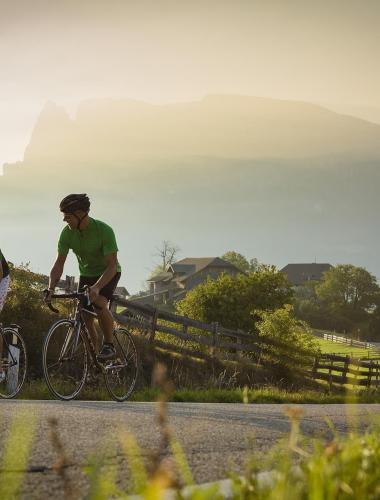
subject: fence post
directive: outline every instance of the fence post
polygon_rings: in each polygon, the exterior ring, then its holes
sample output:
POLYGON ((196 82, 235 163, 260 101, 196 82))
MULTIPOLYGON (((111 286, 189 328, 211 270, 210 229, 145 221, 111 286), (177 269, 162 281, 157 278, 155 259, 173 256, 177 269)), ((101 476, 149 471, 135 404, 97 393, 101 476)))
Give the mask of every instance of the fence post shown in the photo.
POLYGON ((153 314, 151 326, 151 332, 149 336, 149 343, 152 344, 154 343, 155 336, 157 327, 158 311, 159 310, 155 309, 153 314))
POLYGON ((153 377, 154 367, 156 363, 156 355, 154 343, 157 326, 158 312, 157 308, 155 308, 152 318, 151 326, 151 330, 148 341, 148 352, 149 368, 148 372, 149 372, 150 385, 153 386, 153 377))
POLYGON ((184 322, 182 330, 184 334, 188 334, 188 325, 185 323, 184 322))
POLYGON ((312 378, 315 379, 317 374, 317 370, 319 365, 319 358, 320 357, 316 356, 315 357, 312 370, 312 378))
POLYGON ((346 355, 344 365, 344 371, 343 375, 344 379, 344 383, 347 383, 347 375, 349 368, 349 361, 350 359, 348 355, 346 355))
POLYGON ((373 368, 373 361, 370 361, 370 363, 367 377, 368 381, 368 388, 371 387, 372 374, 373 368))
POLYGON ((217 337, 218 335, 218 324, 217 322, 213 322, 212 325, 212 346, 210 350, 212 358, 216 356, 216 349, 218 341, 217 337))
POLYGON ((330 393, 332 389, 332 372, 334 361, 331 357, 330 359, 329 372, 329 389, 330 393))
MULTIPOLYGON (((241 352, 238 347, 237 349, 236 347, 235 352, 235 360, 238 361, 240 360, 241 356, 241 352)), ((236 343, 240 345, 242 344, 242 340, 241 337, 235 337, 236 341, 236 343)), ((241 329, 236 330, 240 333, 243 333, 241 329)))

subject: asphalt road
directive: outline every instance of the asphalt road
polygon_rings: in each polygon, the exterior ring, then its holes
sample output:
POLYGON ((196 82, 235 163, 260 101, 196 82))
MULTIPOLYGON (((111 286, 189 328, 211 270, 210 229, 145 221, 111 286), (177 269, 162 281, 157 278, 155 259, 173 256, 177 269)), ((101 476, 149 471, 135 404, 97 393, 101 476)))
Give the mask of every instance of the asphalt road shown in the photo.
MULTIPOLYGON (((51 467, 58 461, 49 434, 49 417, 57 417, 59 434, 71 465, 66 469, 77 498, 83 498, 88 491, 88 479, 82 468, 95 456, 105 455, 106 471, 116 471, 119 484, 124 487, 129 484, 130 476, 126 459, 118 442, 118 437, 123 430, 133 433, 145 454, 158 446, 160 435, 156 417, 156 404, 129 402, 121 404, 110 402, 9 401, 2 400, 0 404, 0 455, 4 449, 4 444, 12 417, 20 411, 25 411, 26 419, 35 414, 38 421, 33 447, 28 466, 29 470, 24 478, 23 497, 28 499, 63 498, 63 481, 51 467)), ((289 430, 289 421, 284 412, 286 405, 268 404, 254 405, 232 404, 206 404, 170 403, 169 408, 169 423, 175 435, 182 445, 196 481, 203 482, 224 478, 227 470, 242 471, 248 454, 265 452, 289 430)), ((302 405, 303 413, 300 430, 307 436, 330 437, 331 433, 325 419, 330 419, 338 432, 344 433, 356 426, 362 430, 372 423, 375 417, 380 415, 380 405, 302 405)))

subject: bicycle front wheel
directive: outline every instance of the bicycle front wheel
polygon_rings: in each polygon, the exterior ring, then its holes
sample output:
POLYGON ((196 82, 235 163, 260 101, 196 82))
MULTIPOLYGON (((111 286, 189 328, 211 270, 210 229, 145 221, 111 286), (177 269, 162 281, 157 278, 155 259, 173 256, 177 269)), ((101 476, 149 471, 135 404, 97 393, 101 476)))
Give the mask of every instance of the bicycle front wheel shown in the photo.
POLYGON ((118 356, 114 359, 104 363, 104 370, 106 385, 109 392, 113 399, 120 402, 127 400, 133 392, 138 376, 138 353, 131 335, 125 328, 119 328, 114 331, 114 345, 118 356))
POLYGON ((69 320, 60 320, 52 325, 44 340, 43 349, 43 369, 46 382, 52 394, 57 398, 64 400, 70 400, 76 397, 81 390, 85 382, 88 368, 88 361, 87 348, 81 331, 78 333, 73 321, 69 320))
POLYGON ((0 336, 0 397, 6 399, 15 397, 20 390, 24 382, 27 369, 27 357, 25 343, 18 331, 12 328, 4 328, 0 336))

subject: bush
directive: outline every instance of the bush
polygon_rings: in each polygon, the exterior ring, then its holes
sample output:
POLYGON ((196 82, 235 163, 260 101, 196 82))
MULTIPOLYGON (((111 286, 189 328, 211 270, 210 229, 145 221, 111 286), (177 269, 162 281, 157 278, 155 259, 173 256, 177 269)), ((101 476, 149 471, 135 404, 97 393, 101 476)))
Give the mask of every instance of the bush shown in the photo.
POLYGON ((11 284, 11 288, 8 295, 5 306, 1 314, 1 321, 5 326, 16 322, 21 328, 21 333, 26 344, 29 364, 28 371, 28 376, 40 378, 42 375, 41 356, 43 338, 49 327, 57 318, 48 308, 43 306, 42 297, 42 292, 46 285, 42 275, 32 272, 27 265, 16 266, 10 265, 11 284))
POLYGON ((262 353, 262 359, 266 364, 270 363, 277 372, 278 376, 286 378, 288 382, 299 372, 311 367, 315 358, 319 351, 319 347, 307 324, 295 318, 293 314, 293 308, 290 304, 271 312, 257 312, 260 321, 257 326, 262 353))
POLYGON ((291 301, 293 292, 285 275, 272 268, 266 268, 256 272, 252 272, 247 275, 241 274, 234 276, 224 274, 215 280, 209 279, 189 292, 184 299, 177 304, 176 311, 180 314, 208 323, 217 322, 227 328, 236 329, 241 329, 247 332, 255 332, 255 316, 251 314, 255 310, 263 311, 274 310, 291 301))

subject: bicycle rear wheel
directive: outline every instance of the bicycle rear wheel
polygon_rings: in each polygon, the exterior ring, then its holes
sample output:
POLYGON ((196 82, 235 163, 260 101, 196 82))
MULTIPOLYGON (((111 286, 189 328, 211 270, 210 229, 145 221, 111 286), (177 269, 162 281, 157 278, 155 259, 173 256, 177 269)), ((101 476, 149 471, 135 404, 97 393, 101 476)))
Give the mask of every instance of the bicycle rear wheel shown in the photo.
POLYGON ((137 350, 131 335, 125 328, 119 328, 114 331, 114 343, 116 350, 118 356, 114 359, 103 363, 106 385, 109 392, 113 399, 120 402, 127 400, 133 392, 138 376, 138 357, 137 350))
POLYGON ((88 360, 87 349, 82 332, 77 337, 77 332, 74 325, 74 321, 70 320, 60 320, 52 325, 44 340, 43 351, 43 369, 46 382, 52 394, 56 397, 63 400, 70 400, 76 397, 81 390, 85 382, 88 368, 88 360))
POLYGON ((15 397, 20 390, 24 382, 27 369, 27 356, 25 344, 19 332, 15 329, 7 327, 3 329, 0 335, 0 397, 6 399, 15 397))

